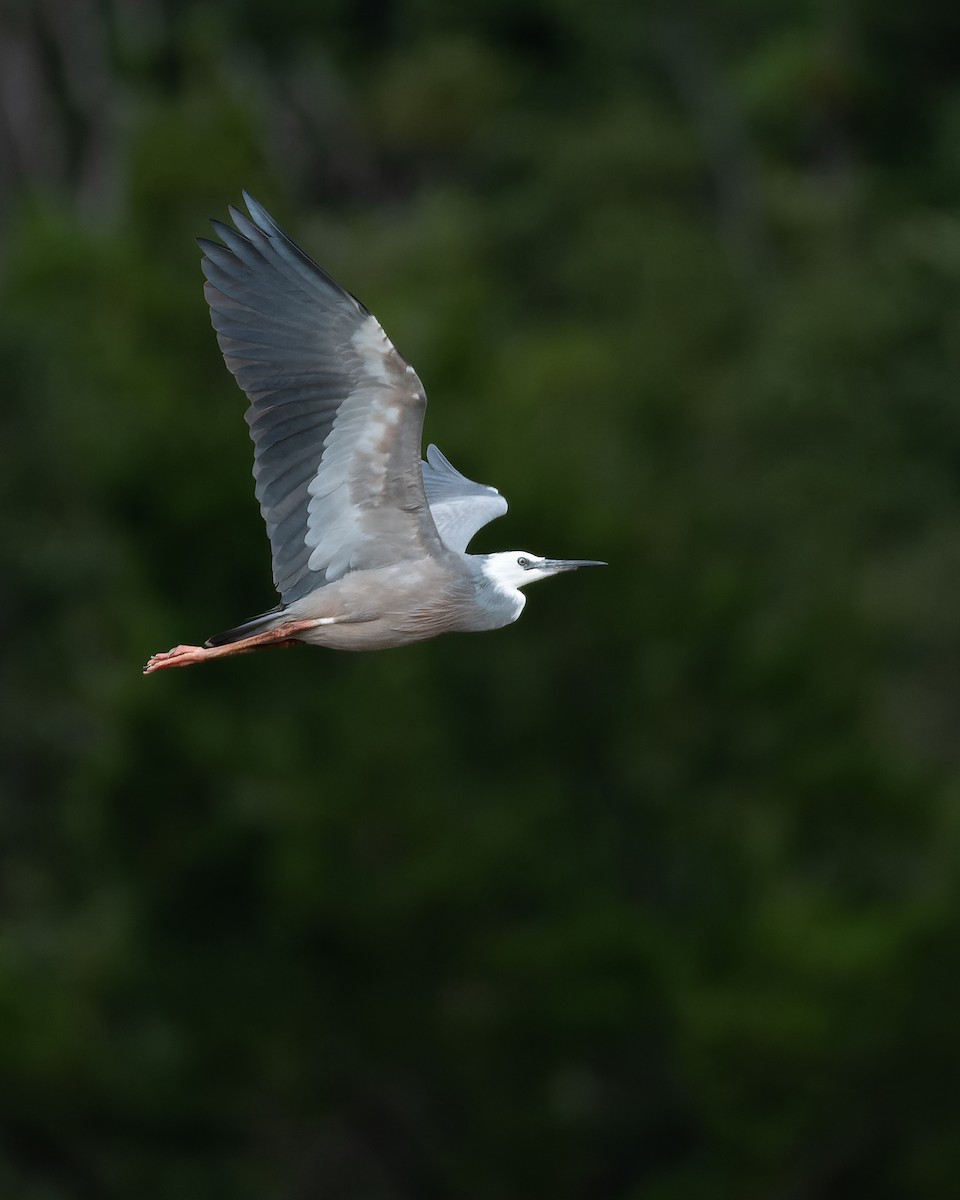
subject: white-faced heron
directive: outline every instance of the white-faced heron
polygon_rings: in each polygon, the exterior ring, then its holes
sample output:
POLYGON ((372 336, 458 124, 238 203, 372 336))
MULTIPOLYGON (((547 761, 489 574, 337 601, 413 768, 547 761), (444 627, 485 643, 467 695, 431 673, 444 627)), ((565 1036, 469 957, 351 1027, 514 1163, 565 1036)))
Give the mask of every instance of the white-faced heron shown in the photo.
POLYGON ((276 609, 209 639, 204 646, 180 646, 150 658, 145 673, 280 644, 303 642, 343 650, 377 650, 424 640, 446 632, 492 630, 516 621, 525 604, 521 586, 560 572, 602 562, 546 559, 523 550, 472 556, 465 549, 477 530, 508 510, 498 490, 468 480, 432 444, 421 462, 420 449, 426 398, 423 386, 365 307, 303 253, 253 198, 243 193, 249 217, 230 207, 234 227, 212 222, 222 244, 200 238, 206 297, 225 362, 250 401, 246 415, 255 449, 255 488, 271 544, 274 582, 282 602, 276 609))

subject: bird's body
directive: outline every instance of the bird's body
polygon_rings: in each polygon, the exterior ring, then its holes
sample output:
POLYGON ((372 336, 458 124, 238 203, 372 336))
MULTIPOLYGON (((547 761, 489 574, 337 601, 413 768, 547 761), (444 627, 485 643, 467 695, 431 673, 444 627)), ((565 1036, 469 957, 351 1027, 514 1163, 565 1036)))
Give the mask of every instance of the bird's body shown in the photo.
POLYGON ((146 673, 275 644, 303 642, 341 650, 375 650, 404 645, 448 632, 492 630, 517 620, 525 602, 519 586, 558 572, 594 563, 543 559, 523 551, 470 556, 465 549, 478 528, 507 511, 506 502, 496 489, 468 481, 431 445, 421 462, 420 447, 426 396, 417 375, 398 354, 374 317, 297 248, 257 203, 244 194, 250 218, 231 208, 235 229, 214 222, 223 244, 202 240, 205 292, 225 362, 250 400, 247 418, 255 448, 256 491, 270 540, 280 607, 197 646, 180 646, 147 662, 146 673))
POLYGON ((476 632, 500 628, 517 619, 525 601, 519 590, 512 595, 492 584, 477 561, 483 556, 467 556, 467 564, 427 558, 353 572, 304 596, 278 612, 267 614, 228 634, 210 638, 210 644, 222 644, 219 639, 246 631, 264 632, 290 621, 326 621, 304 631, 298 639, 310 644, 346 651, 386 649, 420 641, 448 632, 476 632))

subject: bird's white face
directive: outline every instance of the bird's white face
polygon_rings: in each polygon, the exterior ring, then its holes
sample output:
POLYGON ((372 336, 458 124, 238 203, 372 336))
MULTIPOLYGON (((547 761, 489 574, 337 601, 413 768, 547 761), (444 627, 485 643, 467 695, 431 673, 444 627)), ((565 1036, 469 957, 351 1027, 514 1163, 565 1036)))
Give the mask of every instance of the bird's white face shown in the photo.
POLYGON ((487 577, 502 590, 519 589, 526 585, 554 574, 558 568, 553 562, 526 551, 509 551, 484 556, 483 569, 487 577))

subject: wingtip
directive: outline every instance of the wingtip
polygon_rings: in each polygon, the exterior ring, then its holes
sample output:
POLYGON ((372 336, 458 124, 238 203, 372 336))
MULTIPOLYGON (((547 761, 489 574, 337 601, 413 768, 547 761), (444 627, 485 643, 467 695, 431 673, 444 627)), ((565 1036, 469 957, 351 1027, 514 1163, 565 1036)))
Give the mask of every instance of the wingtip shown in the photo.
POLYGON ((241 189, 242 198, 250 216, 256 226, 263 232, 271 235, 280 230, 277 224, 263 206, 245 189, 241 189))
MULTIPOLYGON (((224 250, 224 246, 219 242, 204 236, 197 236, 195 240, 204 257, 211 258, 216 253, 224 250)), ((213 218, 210 222, 213 223, 213 218)))
POLYGON ((430 466, 439 471, 445 468, 452 469, 451 465, 449 461, 436 444, 431 443, 427 446, 426 453, 426 459, 430 466))

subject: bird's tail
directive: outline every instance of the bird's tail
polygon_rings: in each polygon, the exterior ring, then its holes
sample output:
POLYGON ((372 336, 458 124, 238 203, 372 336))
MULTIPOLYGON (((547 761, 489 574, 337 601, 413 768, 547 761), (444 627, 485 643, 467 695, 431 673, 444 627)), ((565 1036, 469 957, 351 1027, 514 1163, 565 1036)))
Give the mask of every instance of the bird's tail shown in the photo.
POLYGON ((238 626, 212 636, 204 643, 206 647, 214 647, 228 644, 270 629, 281 621, 285 606, 280 605, 268 612, 251 619, 238 626))

